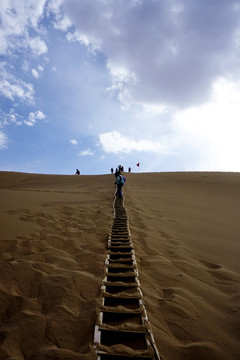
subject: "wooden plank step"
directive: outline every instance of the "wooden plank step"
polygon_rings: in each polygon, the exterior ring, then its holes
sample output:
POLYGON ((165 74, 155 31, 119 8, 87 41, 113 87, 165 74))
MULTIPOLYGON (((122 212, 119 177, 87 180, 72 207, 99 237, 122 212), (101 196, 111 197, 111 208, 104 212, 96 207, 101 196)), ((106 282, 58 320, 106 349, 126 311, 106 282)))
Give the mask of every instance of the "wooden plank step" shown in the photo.
POLYGON ((113 241, 131 241, 131 237, 129 235, 125 236, 118 235, 116 236, 109 235, 109 238, 107 239, 111 239, 113 241))
POLYGON ((142 326, 144 324, 144 320, 141 313, 133 313, 129 312, 123 313, 114 312, 114 313, 105 312, 101 312, 100 316, 101 320, 101 324, 103 324, 111 326, 120 326, 125 324, 126 323, 138 326, 142 326))
POLYGON ((127 246, 131 248, 132 250, 133 246, 133 245, 131 241, 123 241, 119 240, 113 241, 109 240, 108 242, 108 246, 110 247, 113 246, 118 247, 122 246, 126 247, 127 246))
POLYGON ((137 356, 131 356, 124 354, 116 354, 112 353, 99 352, 97 359, 98 360, 134 360, 151 360, 155 359, 153 357, 149 357, 149 355, 137 356))
POLYGON ((133 247, 126 246, 118 247, 110 246, 109 250, 110 250, 111 253, 124 254, 124 253, 127 254, 131 254, 133 249, 133 247))
POLYGON ((109 308, 111 307, 102 306, 101 308, 101 312, 108 313, 128 314, 140 314, 144 315, 145 313, 143 306, 136 309, 132 309, 122 308, 121 309, 117 307, 109 308))
POLYGON ((121 249, 123 246, 124 248, 128 247, 132 250, 134 247, 132 243, 133 242, 127 241, 113 241, 109 240, 108 242, 108 246, 109 248, 112 247, 118 248, 117 247, 121 249))
POLYGON ((112 239, 110 236, 108 239, 108 243, 111 243, 113 245, 121 242, 123 246, 124 245, 131 245, 133 248, 133 243, 131 239, 132 238, 127 239, 121 238, 112 239))
POLYGON ((127 265, 131 265, 135 264, 135 260, 130 259, 132 258, 128 258, 112 259, 111 258, 106 260, 105 264, 111 264, 115 265, 119 264, 121 265, 122 263, 122 265, 126 264, 127 265))
POLYGON ((106 264, 113 264, 115 265, 120 264, 124 265, 124 264, 128 265, 135 264, 135 260, 132 257, 128 256, 124 257, 121 256, 117 257, 111 257, 108 259, 106 259, 106 264))
POLYGON ((115 256, 116 258, 116 256, 125 258, 128 257, 128 258, 133 255, 133 252, 131 248, 131 251, 127 252, 115 251, 111 251, 111 248, 109 254, 111 256, 115 256))
POLYGON ((130 272, 135 274, 135 276, 139 276, 138 275, 136 268, 135 268, 131 266, 127 267, 106 267, 106 273, 109 274, 113 274, 126 273, 126 272, 130 273, 130 272))
POLYGON ((113 282, 117 281, 127 283, 132 283, 136 282, 136 280, 137 276, 135 274, 121 273, 121 275, 117 274, 113 274, 107 273, 106 275, 107 281, 111 281, 113 282))
POLYGON ((133 297, 141 297, 142 295, 140 288, 137 285, 136 287, 130 286, 124 286, 120 285, 116 286, 112 285, 102 285, 101 288, 102 292, 102 296, 112 296, 110 295, 120 298, 124 296, 133 297))
POLYGON ((132 309, 137 310, 135 309, 140 309, 142 305, 142 302, 140 297, 120 297, 105 296, 103 299, 103 306, 111 307, 113 308, 121 306, 122 307, 126 309, 132 309))
POLYGON ((140 283, 137 281, 134 283, 125 284, 122 282, 117 282, 107 281, 103 281, 103 285, 106 286, 112 286, 119 287, 117 286, 126 287, 130 288, 128 287, 134 288, 139 287, 140 283))
POLYGON ((108 241, 109 242, 110 242, 114 245, 116 243, 120 242, 127 245, 127 244, 131 244, 132 246, 132 241, 130 237, 113 237, 109 236, 108 241))
POLYGON ((125 220, 125 223, 117 224, 118 223, 112 224, 111 229, 113 231, 127 232, 129 231, 129 227, 127 222, 125 220))
POLYGON ((112 224, 111 231, 122 232, 128 232, 129 234, 129 225, 127 221, 125 221, 123 222, 114 224, 113 226, 112 224))
POLYGON ((127 225, 129 221, 127 216, 125 215, 123 215, 119 214, 119 215, 115 217, 113 224, 116 225, 127 225))
MULTIPOLYGON (((117 268, 128 269, 126 268, 131 269, 137 269, 137 265, 135 261, 131 259, 127 261, 131 261, 131 264, 121 263, 112 262, 114 263, 108 263, 108 260, 110 259, 106 259, 105 264, 106 268, 117 268)), ((125 259, 126 261, 126 258, 125 259)))
POLYGON ((131 348, 133 350, 139 350, 143 351, 148 349, 145 333, 144 331, 132 331, 114 330, 110 330, 98 327, 98 331, 100 332, 100 345, 107 346, 112 347, 110 346, 115 346, 120 344, 127 347, 131 348))
POLYGON ((129 236, 130 238, 129 233, 125 233, 121 232, 122 233, 118 232, 111 232, 111 237, 113 238, 118 237, 125 238, 129 238, 129 236))

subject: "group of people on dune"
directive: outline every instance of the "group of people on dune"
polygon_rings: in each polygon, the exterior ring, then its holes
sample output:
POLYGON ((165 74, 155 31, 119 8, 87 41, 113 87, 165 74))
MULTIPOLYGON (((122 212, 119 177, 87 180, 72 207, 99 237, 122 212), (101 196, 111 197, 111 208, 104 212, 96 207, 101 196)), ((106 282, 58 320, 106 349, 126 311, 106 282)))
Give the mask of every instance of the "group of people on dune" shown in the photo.
MULTIPOLYGON (((115 183, 117 188, 116 191, 115 196, 119 198, 121 198, 123 197, 122 192, 122 188, 126 181, 126 178, 122 175, 122 171, 124 171, 124 169, 122 165, 119 165, 117 169, 116 167, 115 174, 116 179, 115 183)), ((75 175, 80 175, 80 173, 79 169, 76 169, 76 171, 75 175)), ((128 172, 131 172, 131 168, 129 166, 128 172)), ((111 172, 113 175, 113 168, 111 168, 111 172)))

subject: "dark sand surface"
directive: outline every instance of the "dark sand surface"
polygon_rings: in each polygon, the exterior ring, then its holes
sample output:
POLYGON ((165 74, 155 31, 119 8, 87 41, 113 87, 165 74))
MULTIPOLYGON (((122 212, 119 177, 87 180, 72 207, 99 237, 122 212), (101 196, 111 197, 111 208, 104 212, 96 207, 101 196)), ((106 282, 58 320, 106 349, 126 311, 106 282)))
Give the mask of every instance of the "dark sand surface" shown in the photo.
MULTIPOLYGON (((101 282, 103 276, 107 239, 113 216, 114 177, 110 175, 94 176, 76 176, 42 175, 0 172, 0 359, 30 360, 57 359, 72 360, 95 359, 92 342, 101 282)), ((162 360, 238 360, 240 352, 240 221, 239 199, 240 195, 240 173, 201 173, 174 173, 126 174, 127 180, 124 190, 125 204, 129 217, 131 234, 134 242, 140 275, 141 286, 155 338, 162 360)))

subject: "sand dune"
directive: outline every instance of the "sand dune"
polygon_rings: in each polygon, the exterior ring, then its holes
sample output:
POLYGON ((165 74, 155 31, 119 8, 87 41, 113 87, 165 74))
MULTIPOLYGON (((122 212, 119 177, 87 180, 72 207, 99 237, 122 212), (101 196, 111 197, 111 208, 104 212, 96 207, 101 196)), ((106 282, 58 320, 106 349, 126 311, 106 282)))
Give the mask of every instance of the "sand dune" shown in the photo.
MULTIPOLYGON (((72 360, 83 359, 90 360, 96 358, 91 346, 105 258, 107 238, 113 216, 112 207, 114 187, 113 175, 97 176, 58 176, 0 172, 0 339, 0 359, 30 360, 57 359, 72 360)), ((162 360, 211 360, 238 360, 240 351, 240 274, 239 217, 240 174, 222 173, 157 173, 151 174, 126 174, 127 182, 124 190, 125 204, 130 220, 130 227, 137 257, 141 284, 148 313, 162 360)))
POLYGON ((240 351, 240 312, 239 302, 240 298, 240 247, 239 238, 240 226, 239 222, 240 214, 238 201, 240 193, 240 174, 202 173, 167 173, 165 174, 131 174, 128 178, 128 183, 125 190, 126 200, 126 205, 131 222, 130 226, 135 243, 141 280, 148 312, 155 336, 157 344, 163 359, 238 359, 240 351))
POLYGON ((112 200, 114 188, 111 177, 102 176, 100 180, 93 177, 32 175, 5 173, 0 173, 1 197, 0 276, 1 331, 0 336, 0 358, 33 359, 80 359, 95 358, 89 348, 91 342, 95 320, 95 311, 100 289, 108 230, 112 220, 112 200))

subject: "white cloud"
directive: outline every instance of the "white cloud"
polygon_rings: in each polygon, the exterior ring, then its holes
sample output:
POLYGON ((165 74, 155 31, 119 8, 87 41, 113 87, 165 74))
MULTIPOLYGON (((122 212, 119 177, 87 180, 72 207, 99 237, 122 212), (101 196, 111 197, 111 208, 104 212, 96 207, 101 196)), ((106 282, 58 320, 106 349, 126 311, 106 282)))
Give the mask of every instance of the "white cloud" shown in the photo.
POLYGON ((12 74, 9 73, 5 68, 6 63, 1 63, 0 66, 0 95, 2 95, 12 100, 15 100, 15 98, 18 98, 32 103, 34 98, 34 90, 32 84, 26 82, 20 79, 19 79, 12 74))
POLYGON ((7 147, 7 138, 6 134, 4 134, 1 130, 0 132, 0 149, 3 149, 7 147))
POLYGON ((94 152, 90 150, 92 149, 89 148, 88 149, 81 151, 79 155, 82 156, 94 156, 94 152))
POLYGON ((72 42, 78 41, 83 44, 87 46, 89 46, 90 42, 88 38, 84 35, 79 33, 76 31, 74 33, 68 32, 70 33, 67 33, 66 37, 68 41, 74 41, 72 42))
POLYGON ((37 70, 33 68, 31 71, 34 78, 35 77, 37 79, 39 78, 42 73, 44 69, 40 64, 37 68, 37 70))
POLYGON ((18 115, 12 107, 7 114, 4 110, 0 110, 0 127, 6 126, 9 125, 15 124, 19 121, 18 119, 18 115))
POLYGON ((66 31, 71 25, 71 21, 66 17, 64 17, 56 23, 54 25, 55 28, 59 30, 63 30, 66 31))
POLYGON ((39 111, 34 111, 36 112, 30 112, 28 116, 28 119, 26 120, 24 120, 24 122, 27 126, 31 126, 35 125, 36 121, 38 120, 42 120, 46 118, 46 116, 43 112, 39 111))
POLYGON ((118 132, 114 130, 110 132, 104 133, 99 135, 100 144, 102 145, 104 152, 109 153, 116 153, 114 154, 123 153, 129 153, 133 151, 146 152, 167 153, 167 149, 166 145, 162 142, 153 141, 147 140, 135 140, 131 138, 122 135, 118 132))
MULTIPOLYGON (((35 31, 39 31, 38 24, 44 12, 44 7, 47 0, 26 0, 22 1, 2 0, 0 8, 1 27, 0 36, 0 54, 5 54, 12 49, 16 49, 18 47, 26 46, 29 37, 28 32, 29 28, 35 29, 35 31), (21 41, 17 40, 21 37, 21 41)), ((36 52, 41 54, 44 49, 44 44, 38 41, 38 45, 32 43, 33 49, 36 52)))
POLYGON ((35 55, 40 55, 45 54, 48 50, 48 49, 44 41, 39 38, 41 37, 36 37, 34 38, 30 38, 28 42, 29 47, 30 47, 35 55))
POLYGON ((136 80, 136 74, 135 76, 134 72, 130 72, 127 68, 119 64, 114 64, 110 61, 108 61, 107 64, 107 68, 109 71, 111 76, 113 77, 115 83, 116 82, 118 84, 128 83, 130 81, 136 80))
POLYGON ((18 119, 18 115, 12 107, 7 114, 5 113, 2 114, 3 120, 4 118, 3 125, 17 124, 19 120, 18 119))
POLYGON ((78 141, 76 139, 73 139, 69 140, 70 142, 71 143, 74 145, 78 145, 78 141))
POLYGON ((12 78, 11 81, 5 79, 1 81, 0 88, 0 94, 12 100, 16 99, 14 98, 19 98, 23 100, 27 100, 32 101, 33 99, 33 95, 34 91, 33 90, 33 86, 30 84, 28 84, 21 80, 12 78))
POLYGON ((166 105, 156 104, 146 103, 142 103, 142 109, 147 113, 154 115, 158 115, 163 113, 167 111, 167 109, 166 105))
MULTIPOLYGON (((7 0, 2 0, 0 7, 0 20, 1 24, 0 33, 0 53, 2 57, 6 56, 6 62, 0 64, 0 95, 1 95, 13 101, 21 100, 33 104, 34 102, 34 89, 32 84, 27 82, 22 76, 22 73, 18 71, 18 67, 14 68, 13 64, 15 60, 21 67, 24 72, 31 71, 30 63, 32 55, 37 56, 47 53, 47 47, 45 42, 42 38, 46 35, 44 28, 40 23, 43 18, 45 5, 47 0, 27 0, 23 1, 7 0)), ((37 80, 44 69, 40 66, 32 70, 32 74, 37 80)))
POLYGON ((32 69, 31 71, 34 78, 35 77, 37 80, 39 78, 39 74, 36 69, 32 69))
POLYGON ((93 38, 89 38, 87 35, 79 33, 80 32, 76 31, 72 33, 72 32, 67 33, 66 37, 68 41, 76 42, 77 41, 83 44, 87 47, 89 52, 93 54, 98 50, 100 49, 100 42, 93 38))
POLYGON ((127 108, 133 101, 130 93, 128 89, 128 87, 129 83, 137 81, 136 76, 134 72, 130 72, 127 68, 118 64, 114 64, 113 65, 111 61, 107 61, 107 68, 109 71, 112 78, 112 82, 111 86, 107 88, 107 91, 118 98, 123 105, 123 106, 127 108))
POLYGON ((0 117, 1 121, 0 122, 0 126, 4 127, 5 126, 15 125, 18 126, 22 125, 22 116, 18 113, 16 112, 14 108, 11 108, 8 113, 5 112, 0 110, 0 117))
POLYGON ((56 20, 54 23, 54 27, 57 29, 65 31, 71 26, 71 21, 65 16, 63 14, 61 10, 61 7, 64 1, 65 0, 49 0, 49 2, 47 4, 47 11, 48 17, 51 13, 54 14, 56 20))
POLYGON ((41 111, 36 111, 35 113, 36 119, 41 120, 46 118, 46 115, 41 111))

